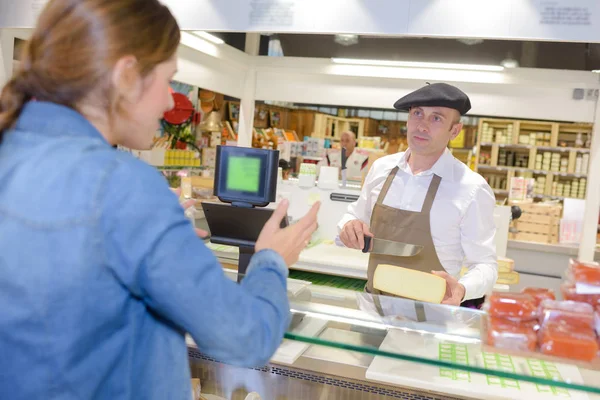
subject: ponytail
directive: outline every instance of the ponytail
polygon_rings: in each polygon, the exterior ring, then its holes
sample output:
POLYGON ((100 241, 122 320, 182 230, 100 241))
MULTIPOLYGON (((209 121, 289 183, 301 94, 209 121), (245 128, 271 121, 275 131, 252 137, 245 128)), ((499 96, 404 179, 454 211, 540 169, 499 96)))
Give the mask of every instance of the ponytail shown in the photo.
POLYGON ((21 73, 19 75, 11 79, 4 87, 0 95, 0 143, 5 132, 13 127, 20 115, 26 102, 30 100, 31 96, 27 92, 23 86, 21 73))

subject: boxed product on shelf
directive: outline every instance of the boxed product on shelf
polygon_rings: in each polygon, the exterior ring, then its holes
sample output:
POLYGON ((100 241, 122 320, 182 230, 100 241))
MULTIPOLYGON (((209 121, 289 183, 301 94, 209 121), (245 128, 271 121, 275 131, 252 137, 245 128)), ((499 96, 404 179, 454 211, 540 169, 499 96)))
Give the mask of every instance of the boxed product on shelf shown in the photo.
POLYGON ((203 148, 202 151, 202 165, 208 167, 213 167, 214 169, 216 162, 216 148, 203 148))
POLYGON ((512 223, 513 227, 519 232, 510 234, 511 240, 517 240, 551 244, 558 243, 559 228, 562 211, 562 205, 555 203, 537 203, 519 202, 513 201, 510 205, 516 205, 521 208, 522 214, 520 218, 512 223))
POLYGON ((214 179, 213 177, 193 176, 181 177, 181 183, 182 195, 187 199, 199 199, 204 200, 213 198, 214 179))

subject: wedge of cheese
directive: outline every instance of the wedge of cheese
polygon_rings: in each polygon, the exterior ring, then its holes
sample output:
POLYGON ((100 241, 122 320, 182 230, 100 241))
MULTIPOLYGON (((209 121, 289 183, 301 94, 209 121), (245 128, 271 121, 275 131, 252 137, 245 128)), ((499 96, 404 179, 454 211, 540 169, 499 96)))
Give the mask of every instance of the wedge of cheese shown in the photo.
POLYGON ((386 264, 380 264, 375 271, 373 284, 374 288, 385 293, 425 302, 436 303, 441 303, 446 292, 446 281, 442 278, 432 274, 386 264))
POLYGON ((498 267, 498 272, 501 273, 509 273, 513 271, 514 271, 514 260, 507 258, 500 257, 497 259, 498 267))

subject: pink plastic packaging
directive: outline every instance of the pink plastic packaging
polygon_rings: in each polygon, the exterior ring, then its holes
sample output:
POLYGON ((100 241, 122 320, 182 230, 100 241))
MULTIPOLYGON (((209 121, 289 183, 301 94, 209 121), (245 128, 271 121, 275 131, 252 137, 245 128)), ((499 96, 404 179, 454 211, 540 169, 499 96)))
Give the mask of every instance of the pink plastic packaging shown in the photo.
POLYGON ((535 351, 537 346, 537 336, 535 329, 537 326, 535 321, 521 322, 512 321, 499 318, 489 317, 487 329, 487 343, 492 346, 502 349, 525 352, 530 351, 535 351))
POLYGON ((568 268, 567 275, 574 282, 587 284, 589 285, 600 286, 600 264, 595 262, 584 262, 573 259, 570 259, 570 264, 568 268))
POLYGON ((554 293, 551 289, 532 287, 527 287, 522 289, 521 293, 531 295, 535 300, 537 305, 541 304, 542 300, 555 300, 556 298, 554 293))
POLYGON ((531 295, 525 294, 494 292, 488 299, 485 308, 490 316, 492 317, 508 319, 516 321, 528 321, 537 319, 539 314, 535 299, 531 295))
POLYGON ((575 332, 588 332, 593 331, 595 324, 594 309, 590 304, 571 301, 544 300, 540 306, 540 323, 543 330, 547 325, 552 324, 558 326, 563 326, 570 331, 575 332))
POLYGON ((570 282, 565 282, 561 284, 561 292, 564 300, 574 301, 587 303, 594 306, 600 305, 600 294, 580 294, 576 293, 575 283, 570 282))
POLYGON ((592 330, 586 332, 582 331, 574 331, 565 325, 550 323, 540 329, 539 337, 540 351, 545 354, 560 357, 584 361, 592 361, 597 357, 599 349, 596 336, 592 330))

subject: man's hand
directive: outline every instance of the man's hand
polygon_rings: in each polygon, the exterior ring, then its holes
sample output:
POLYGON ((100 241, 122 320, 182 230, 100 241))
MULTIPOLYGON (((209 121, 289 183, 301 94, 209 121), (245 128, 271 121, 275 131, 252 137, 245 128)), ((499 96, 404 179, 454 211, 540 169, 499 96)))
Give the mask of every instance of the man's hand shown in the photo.
MULTIPOLYGON (((340 234, 340 239, 345 246, 349 248, 360 249, 361 251, 364 247, 364 236, 368 236, 372 237, 374 236, 370 231, 368 226, 360 220, 356 219, 346 223, 343 228, 340 234)), ((372 243, 371 246, 372 249, 372 243)))
MULTIPOLYGON (((195 199, 191 199, 183 202, 181 205, 183 207, 184 211, 191 207, 195 205, 197 201, 195 199)), ((206 231, 198 228, 194 228, 196 233, 199 238, 203 239, 209 235, 210 234, 206 231)), ((173 189, 172 187, 171 189, 175 195, 179 198, 181 195, 181 188, 173 189)))
POLYGON ((443 278, 446 280, 446 292, 442 304, 458 306, 462 303, 465 295, 466 291, 465 287, 455 278, 447 273, 443 271, 432 271, 433 274, 443 278))

